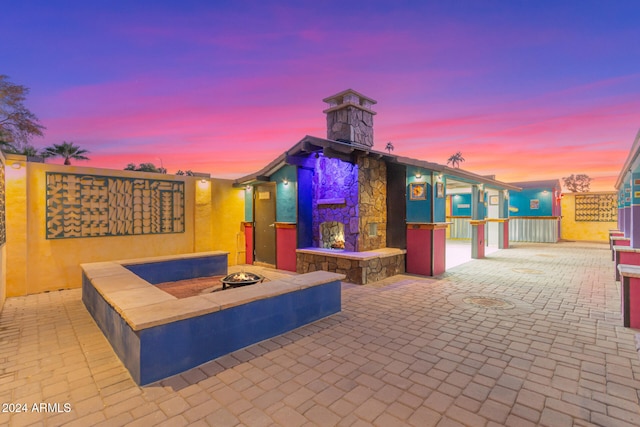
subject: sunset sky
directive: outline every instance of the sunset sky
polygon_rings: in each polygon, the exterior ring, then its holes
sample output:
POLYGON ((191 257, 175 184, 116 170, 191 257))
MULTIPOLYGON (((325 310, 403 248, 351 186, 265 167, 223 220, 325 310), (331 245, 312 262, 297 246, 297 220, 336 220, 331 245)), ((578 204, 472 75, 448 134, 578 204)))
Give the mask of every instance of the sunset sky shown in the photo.
POLYGON ((26 104, 46 128, 45 137, 32 140, 37 148, 69 140, 90 151, 91 160, 77 164, 122 169, 130 162, 162 164, 171 174, 179 169, 210 173, 216 177, 235 178, 258 170, 307 135, 327 137, 323 99, 349 87, 378 101, 374 125, 375 149, 382 150, 391 140, 396 154, 444 164, 458 150, 466 160, 460 167, 481 174, 493 174, 504 182, 560 178, 584 172, 593 178, 592 190, 611 190, 640 126, 640 1, 548 1, 544 0, 492 1, 219 1, 39 1, 4 2, 0 16, 0 73, 31 89, 26 104))

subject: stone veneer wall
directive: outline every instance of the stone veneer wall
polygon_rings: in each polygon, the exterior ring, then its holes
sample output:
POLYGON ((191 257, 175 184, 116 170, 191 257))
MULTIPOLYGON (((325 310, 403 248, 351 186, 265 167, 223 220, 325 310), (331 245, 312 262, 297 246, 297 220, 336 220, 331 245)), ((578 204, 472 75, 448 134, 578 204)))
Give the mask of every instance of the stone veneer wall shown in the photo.
POLYGON ((327 139, 334 140, 344 140, 349 141, 371 148, 374 142, 373 137, 373 114, 362 109, 352 106, 346 107, 332 111, 327 114, 327 139))
POLYGON ((320 224, 329 221, 336 221, 344 224, 345 250, 350 251, 357 251, 359 227, 358 186, 358 166, 335 159, 322 156, 317 161, 312 185, 314 194, 312 211, 313 243, 314 247, 321 247, 320 236, 320 224), (318 200, 345 199, 345 203, 335 204, 318 204, 318 200))
POLYGON ((405 273, 405 255, 401 254, 364 260, 341 258, 335 256, 327 255, 303 253, 298 253, 296 271, 299 273, 305 273, 315 271, 324 271, 335 272, 346 276, 345 282, 360 284, 365 284, 375 282, 394 275, 405 273))
POLYGON ((313 182, 313 241, 314 247, 324 247, 321 240, 320 223, 334 221, 344 224, 345 251, 367 251, 386 247, 386 225, 387 221, 386 202, 387 191, 386 172, 386 164, 382 161, 367 157, 360 157, 356 165, 333 158, 320 157, 317 162, 313 182), (339 199, 344 199, 344 203, 330 204, 319 204, 318 200, 339 199), (370 236, 370 225, 373 223, 377 224, 377 230, 375 234, 370 236))
POLYGON ((386 205, 387 191, 386 164, 382 161, 367 157, 362 157, 358 159, 358 181, 359 209, 360 213, 359 222, 358 251, 366 251, 378 249, 386 247, 386 234, 387 214, 386 205), (373 223, 377 224, 377 230, 375 236, 370 236, 370 232, 369 225, 373 223))

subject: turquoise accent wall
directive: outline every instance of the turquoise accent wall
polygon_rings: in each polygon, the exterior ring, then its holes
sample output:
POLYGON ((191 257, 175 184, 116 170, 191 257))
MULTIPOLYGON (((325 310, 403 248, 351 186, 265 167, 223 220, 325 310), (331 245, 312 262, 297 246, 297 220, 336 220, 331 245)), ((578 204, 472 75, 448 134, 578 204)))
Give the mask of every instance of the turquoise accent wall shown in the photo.
POLYGON ((271 181, 276 183, 276 222, 289 222, 293 223, 297 222, 297 171, 296 166, 290 165, 286 165, 277 171, 270 177, 271 181), (288 182, 285 186, 284 182, 285 178, 288 182))
POLYGON ((245 222, 253 222, 253 201, 254 187, 252 186, 248 186, 248 190, 246 187, 245 190, 245 222))
POLYGON ((499 194, 500 206, 501 210, 500 214, 500 218, 508 218, 509 216, 509 202, 508 195, 506 198, 505 196, 502 190, 501 190, 499 194))
POLYGON ((513 217, 530 216, 553 216, 553 188, 542 188, 538 189, 524 189, 520 192, 510 192, 509 205, 509 216, 513 217), (538 209, 532 209, 532 200, 538 200, 538 209))
POLYGON ((432 223, 431 212, 432 188, 431 179, 431 171, 413 166, 407 166, 407 176, 406 199, 407 207, 406 212, 407 222, 426 223, 432 223), (426 200, 411 200, 411 183, 426 183, 426 200), (421 178, 419 179, 415 177, 417 173, 421 173, 421 178))
POLYGON ((631 186, 630 184, 631 192, 631 204, 636 206, 640 204, 640 172, 633 172, 631 175, 631 186))
POLYGON ((624 186, 624 206, 627 207, 631 206, 631 184, 629 183, 625 183, 624 186))
MULTIPOLYGON (((442 197, 437 197, 437 194, 434 200, 434 222, 446 222, 446 178, 442 177, 443 190, 442 197)), ((437 186, 438 181, 434 178, 434 183, 435 181, 434 187, 437 186)))
POLYGON ((451 196, 452 204, 452 216, 471 216, 471 194, 467 193, 465 194, 456 194, 451 196))

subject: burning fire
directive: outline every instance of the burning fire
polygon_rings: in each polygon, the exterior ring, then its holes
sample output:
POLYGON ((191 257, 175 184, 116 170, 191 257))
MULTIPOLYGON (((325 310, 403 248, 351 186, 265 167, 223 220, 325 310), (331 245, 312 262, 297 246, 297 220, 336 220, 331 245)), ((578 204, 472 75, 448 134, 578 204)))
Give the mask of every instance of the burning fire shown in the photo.
POLYGON ((344 249, 345 247, 345 242, 342 238, 342 240, 337 239, 331 244, 331 248, 334 249, 344 249))
POLYGON ((243 272, 241 272, 233 275, 233 279, 239 281, 252 280, 254 279, 253 275, 251 276, 250 276, 243 272))

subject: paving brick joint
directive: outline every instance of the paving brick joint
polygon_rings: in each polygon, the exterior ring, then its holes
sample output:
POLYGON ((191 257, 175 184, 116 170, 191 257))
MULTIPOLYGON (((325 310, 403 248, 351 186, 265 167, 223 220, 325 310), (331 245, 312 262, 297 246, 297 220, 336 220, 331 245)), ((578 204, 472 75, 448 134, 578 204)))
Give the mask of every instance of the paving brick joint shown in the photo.
POLYGON ((374 425, 379 426, 529 426, 639 426, 640 361, 636 347, 636 330, 621 326, 619 285, 611 279, 613 266, 607 244, 564 242, 556 244, 514 244, 512 248, 453 268, 438 278, 401 275, 363 286, 343 284, 343 312, 215 360, 161 382, 141 388, 135 384, 82 304, 79 289, 7 299, 0 319, 0 425, 93 426, 145 425, 246 426, 374 425))

